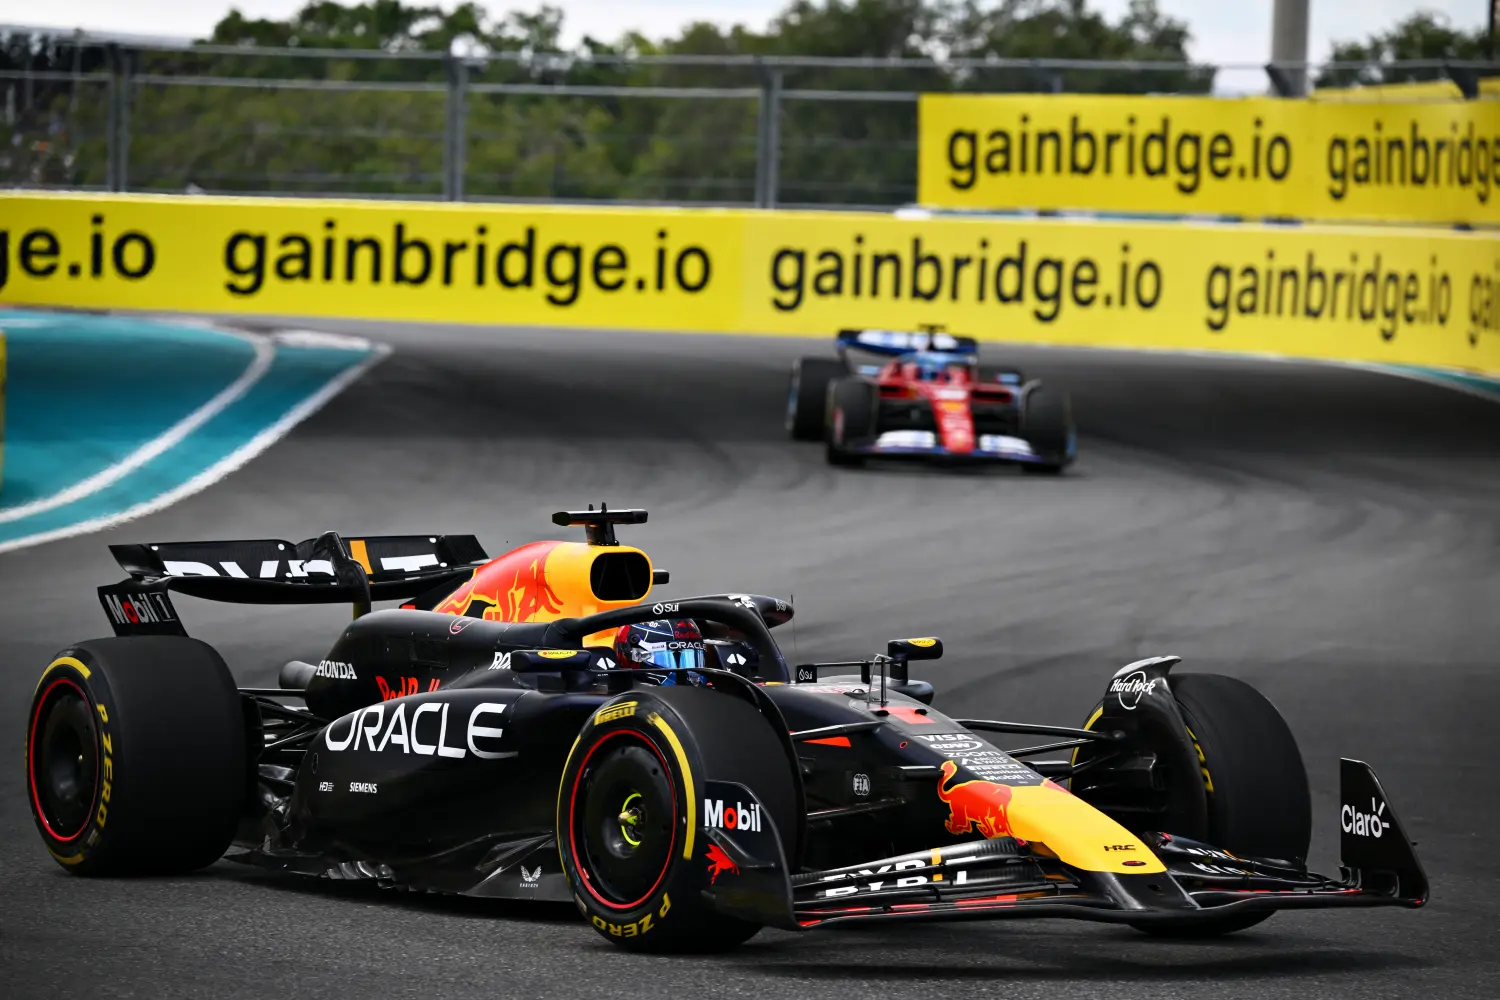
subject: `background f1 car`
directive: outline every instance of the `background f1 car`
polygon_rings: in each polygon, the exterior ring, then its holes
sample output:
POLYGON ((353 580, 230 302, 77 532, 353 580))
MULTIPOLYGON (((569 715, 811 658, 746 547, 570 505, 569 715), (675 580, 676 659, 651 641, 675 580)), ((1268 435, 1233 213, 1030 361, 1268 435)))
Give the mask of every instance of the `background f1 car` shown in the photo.
POLYGON ((1018 370, 986 370, 979 365, 977 341, 952 335, 935 328, 919 332, 844 329, 837 336, 838 359, 803 357, 792 366, 786 416, 787 429, 793 440, 824 440, 829 463, 854 466, 868 457, 917 456, 950 460, 1016 463, 1033 472, 1058 472, 1073 461, 1076 453, 1076 435, 1068 396, 1035 380, 1026 381, 1018 370), (859 364, 849 358, 855 350, 890 359, 880 364, 859 364))
POLYGON ((64 648, 44 671, 30 707, 26 761, 31 806, 46 849, 68 872, 87 876, 203 868, 237 844, 236 860, 284 871, 485 897, 573 900, 599 933, 622 946, 660 951, 728 948, 768 926, 800 930, 840 921, 1053 915, 1125 923, 1158 935, 1218 934, 1247 927, 1284 908, 1423 904, 1429 892, 1422 868, 1384 791, 1367 765, 1343 761, 1339 814, 1343 869, 1338 879, 1306 870, 1312 815, 1298 746, 1274 706, 1242 681, 1213 674, 1174 675, 1175 656, 1137 662, 1118 671, 1081 729, 950 717, 932 708, 933 687, 909 677, 909 664, 943 655, 935 637, 891 641, 882 654, 839 663, 788 665, 770 630, 793 617, 784 601, 748 594, 653 601, 650 590, 665 577, 641 550, 616 542, 614 525, 646 521, 644 510, 560 512, 554 522, 588 527, 589 542, 536 542, 488 562, 473 537, 437 536, 158 544, 113 547, 129 578, 99 592, 117 635, 64 648), (218 652, 185 634, 169 592, 259 604, 352 602, 357 614, 318 663, 288 663, 277 689, 236 689, 218 652), (665 619, 696 621, 708 645, 707 667, 672 670, 674 686, 646 684, 653 673, 618 666, 605 642, 623 625, 665 619), (404 599, 403 607, 369 612, 382 599, 404 599))

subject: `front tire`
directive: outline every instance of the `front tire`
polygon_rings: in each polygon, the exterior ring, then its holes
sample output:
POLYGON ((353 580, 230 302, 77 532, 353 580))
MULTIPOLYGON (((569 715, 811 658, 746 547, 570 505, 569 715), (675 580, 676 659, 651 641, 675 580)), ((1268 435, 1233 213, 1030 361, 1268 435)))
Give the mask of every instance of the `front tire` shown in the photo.
POLYGON ((183 636, 142 636, 94 639, 63 650, 45 670, 33 696, 27 730, 27 785, 33 817, 49 853, 66 871, 79 876, 178 874, 199 870, 219 859, 230 846, 245 803, 247 785, 245 726, 239 696, 227 667, 212 646, 183 636))
POLYGON ((1295 865, 1305 864, 1311 837, 1311 804, 1306 771, 1295 737, 1276 707, 1254 687, 1234 677, 1212 674, 1186 674, 1171 680, 1172 691, 1198 752, 1208 795, 1209 842, 1234 853, 1283 860, 1295 865))
MULTIPOLYGON (((1306 771, 1294 735, 1275 706, 1258 690, 1237 678, 1213 674, 1185 674, 1170 678, 1170 687, 1199 759, 1200 774, 1181 777, 1201 782, 1206 793, 1207 823, 1205 841, 1233 853, 1281 860, 1293 866, 1304 864, 1311 838, 1311 808, 1306 771)), ((1227 915, 1219 919, 1140 923, 1134 926, 1151 935, 1176 938, 1217 936, 1248 928, 1272 916, 1270 912, 1227 915)))
POLYGON ((877 435, 878 393, 876 387, 857 377, 846 377, 832 383, 828 391, 825 424, 825 444, 827 461, 834 466, 857 466, 863 464, 864 456, 853 448, 871 443, 877 435))
POLYGON ((708 780, 734 781, 754 790, 782 838, 783 856, 793 858, 798 820, 796 774, 772 727, 751 705, 730 694, 691 686, 632 691, 607 704, 587 722, 565 765, 559 790, 556 828, 561 861, 579 909, 601 935, 620 947, 647 952, 716 952, 732 948, 759 932, 759 924, 717 912, 703 896, 712 884, 710 843, 705 832, 702 796, 708 780))
POLYGON ((786 417, 786 428, 792 440, 817 441, 822 434, 827 391, 830 383, 848 372, 842 360, 805 357, 794 362, 791 370, 786 417))
POLYGON ((1058 474, 1073 461, 1076 448, 1076 434, 1072 413, 1071 399, 1067 394, 1045 386, 1038 386, 1027 393, 1023 403, 1022 434, 1042 461, 1023 465, 1024 469, 1030 472, 1044 474, 1058 474))

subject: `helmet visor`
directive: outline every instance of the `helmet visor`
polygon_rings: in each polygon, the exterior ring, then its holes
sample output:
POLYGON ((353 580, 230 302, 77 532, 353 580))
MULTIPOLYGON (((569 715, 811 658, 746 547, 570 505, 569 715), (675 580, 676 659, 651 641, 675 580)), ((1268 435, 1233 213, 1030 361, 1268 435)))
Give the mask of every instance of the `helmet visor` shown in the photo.
POLYGON ((661 668, 674 669, 702 668, 704 664, 704 650, 696 648, 683 648, 679 649, 638 649, 632 651, 632 658, 642 666, 654 665, 661 668))

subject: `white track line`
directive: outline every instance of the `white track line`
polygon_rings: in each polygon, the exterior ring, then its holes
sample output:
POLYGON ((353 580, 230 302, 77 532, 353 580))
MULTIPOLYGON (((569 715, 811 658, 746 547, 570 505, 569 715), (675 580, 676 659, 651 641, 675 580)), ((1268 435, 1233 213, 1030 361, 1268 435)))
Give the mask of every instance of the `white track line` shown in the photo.
POLYGON ((246 394, 269 370, 275 358, 275 344, 269 337, 229 334, 252 344, 254 355, 250 363, 237 379, 179 422, 120 461, 52 495, 11 507, 0 509, 0 523, 6 523, 72 503, 107 488, 183 441, 188 436, 246 394))
POLYGON ((119 513, 0 543, 0 553, 105 529, 156 512, 208 487, 240 468, 284 436, 299 423, 314 413, 390 354, 390 346, 382 344, 370 344, 370 355, 356 365, 342 372, 317 392, 308 397, 244 445, 188 481, 160 496, 119 513))

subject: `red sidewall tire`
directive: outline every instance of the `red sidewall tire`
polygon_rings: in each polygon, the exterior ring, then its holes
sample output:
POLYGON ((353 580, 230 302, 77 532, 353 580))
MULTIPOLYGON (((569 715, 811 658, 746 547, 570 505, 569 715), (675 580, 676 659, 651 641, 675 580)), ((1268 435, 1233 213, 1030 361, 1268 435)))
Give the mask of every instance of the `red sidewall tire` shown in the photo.
POLYGON ((48 852, 62 867, 80 874, 88 874, 90 858, 108 826, 115 785, 114 760, 114 734, 111 727, 113 700, 106 679, 76 657, 60 655, 50 664, 37 685, 28 716, 26 736, 26 786, 33 817, 48 852), (65 829, 55 828, 64 825, 55 814, 49 818, 43 800, 51 798, 43 791, 46 747, 43 731, 64 697, 75 697, 82 703, 88 723, 78 750, 88 772, 92 774, 91 790, 82 807, 82 824, 65 829))
POLYGON ((665 780, 667 795, 671 810, 669 827, 662 850, 662 861, 648 869, 656 875, 642 894, 630 893, 611 899, 591 873, 584 846, 587 839, 583 814, 586 804, 580 795, 583 783, 576 781, 572 783, 566 807, 566 826, 559 826, 560 849, 566 853, 570 869, 578 873, 578 882, 594 903, 612 913, 633 914, 657 902, 657 894, 671 869, 672 857, 684 832, 678 821, 682 814, 683 798, 665 754, 672 752, 670 746, 664 749, 646 734, 631 727, 615 727, 600 734, 589 743, 578 763, 578 775, 588 775, 595 759, 613 750, 646 749, 659 765, 665 780))
POLYGON ((80 875, 124 875, 190 872, 214 863, 229 847, 244 809, 248 784, 245 718, 227 665, 211 647, 197 640, 173 635, 93 639, 61 651, 41 675, 28 713, 26 737, 26 790, 39 834, 52 857, 69 872, 80 875), (78 756, 78 773, 89 778, 88 796, 59 796, 58 774, 67 775, 66 756, 78 756), (55 741, 60 728, 56 713, 81 702, 88 725, 72 727, 79 738, 55 741), (82 828, 60 829, 63 814, 85 816, 82 828), (60 812, 58 801, 73 803, 60 812))
MULTIPOLYGON (((597 932, 619 946, 651 952, 708 952, 728 949, 755 935, 758 925, 717 913, 702 897, 710 882, 705 858, 708 844, 697 809, 708 776, 689 725, 666 698, 639 689, 614 699, 589 718, 565 763, 559 788, 556 827, 560 860, 578 907, 597 932), (590 847, 586 823, 590 795, 603 795, 609 809, 595 811, 594 816, 609 815, 617 805, 598 775, 621 748, 645 748, 662 769, 671 804, 670 833, 659 872, 653 866, 645 893, 610 891, 609 874, 601 872, 590 847)), ((668 688, 679 699, 685 696, 732 700, 727 694, 668 688)))

